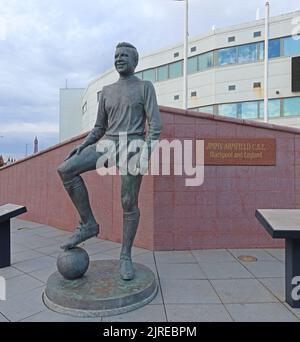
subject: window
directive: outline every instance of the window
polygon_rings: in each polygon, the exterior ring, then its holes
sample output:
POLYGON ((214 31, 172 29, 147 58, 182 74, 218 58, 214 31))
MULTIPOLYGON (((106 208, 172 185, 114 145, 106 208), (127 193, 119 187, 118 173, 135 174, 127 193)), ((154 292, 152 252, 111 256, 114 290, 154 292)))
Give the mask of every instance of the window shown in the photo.
POLYGON ((253 84, 253 88, 261 88, 261 82, 254 82, 253 84))
MULTIPOLYGON (((279 117, 280 115, 280 99, 272 99, 268 101, 268 117, 279 117)), ((264 101, 259 101, 259 116, 260 118, 264 118, 264 101)))
POLYGON ((97 101, 99 104, 100 100, 100 99, 102 91, 98 91, 97 94, 97 101))
POLYGON ((232 37, 228 37, 228 42, 234 42, 235 40, 235 36, 230 36, 232 37))
POLYGON ((174 98, 174 100, 179 100, 179 95, 175 95, 174 98))
POLYGON ((142 71, 140 72, 135 73, 135 76, 141 79, 143 79, 143 72, 142 71))
POLYGON ((237 48, 235 47, 230 48, 220 49, 218 52, 218 63, 220 66, 225 65, 231 64, 235 64, 237 60, 237 48))
POLYGON ((241 118, 246 119, 257 119, 258 117, 258 102, 256 101, 252 101, 250 102, 245 102, 241 103, 241 118))
POLYGON ((191 92, 191 97, 196 97, 197 96, 197 92, 196 91, 192 91, 194 92, 191 92))
POLYGON ((257 31, 253 33, 253 36, 254 38, 262 36, 261 35, 261 31, 257 31))
POLYGON ((191 48, 191 52, 195 52, 197 49, 197 47, 195 46, 191 48))
POLYGON ((188 73, 190 74, 194 73, 198 71, 198 58, 196 55, 195 57, 189 58, 188 61, 188 73))
POLYGON ((213 105, 209 106, 203 106, 198 108, 199 113, 200 112, 213 114, 214 113, 213 106, 213 105))
POLYGON ((236 118, 237 116, 237 105, 236 103, 232 103, 230 104, 222 104, 218 106, 219 111, 219 115, 230 117, 232 117, 236 118))
POLYGON ((284 56, 289 56, 300 55, 300 36, 296 36, 297 40, 296 41, 295 37, 290 37, 284 38, 284 56))
POLYGON ((147 69, 149 70, 144 70, 143 73, 143 80, 145 80, 149 81, 154 82, 156 81, 155 72, 157 70, 153 69, 147 69))
POLYGON ((232 91, 236 90, 236 86, 234 85, 229 85, 228 88, 229 91, 232 91))
MULTIPOLYGON (((273 58, 280 57, 280 39, 272 39, 274 40, 269 40, 269 54, 268 52, 269 58, 273 58)), ((260 42, 259 53, 259 58, 260 60, 264 59, 264 42, 260 42)))
POLYGON ((214 63, 213 62, 213 52, 207 52, 209 53, 205 53, 198 56, 198 70, 201 71, 205 70, 209 68, 213 67, 214 63))
POLYGON ((283 99, 283 115, 286 116, 300 116, 300 97, 290 97, 292 98, 287 98, 283 99))
POLYGON ((168 65, 163 65, 165 66, 158 67, 157 72, 158 81, 163 81, 168 79, 168 65))
POLYGON ((84 115, 87 111, 87 102, 85 102, 82 108, 82 115, 84 115))
POLYGON ((179 52, 175 52, 174 54, 174 58, 180 57, 179 56, 179 52))
POLYGON ((169 78, 176 78, 182 76, 183 72, 183 65, 182 61, 178 61, 180 62, 177 62, 169 64, 169 78))
POLYGON ((255 62, 257 59, 257 43, 253 43, 253 44, 242 45, 238 47, 238 63, 255 62))
POLYGON ((269 40, 269 58, 273 58, 281 56, 280 55, 280 39, 269 40))

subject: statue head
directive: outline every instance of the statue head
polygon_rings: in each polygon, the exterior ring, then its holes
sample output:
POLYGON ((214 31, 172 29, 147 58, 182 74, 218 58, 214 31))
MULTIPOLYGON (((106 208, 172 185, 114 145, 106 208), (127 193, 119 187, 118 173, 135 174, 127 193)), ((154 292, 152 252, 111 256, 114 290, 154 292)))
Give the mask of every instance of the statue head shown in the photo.
POLYGON ((119 43, 116 47, 115 58, 115 67, 118 72, 121 76, 126 76, 134 73, 134 71, 138 63, 139 57, 137 50, 132 44, 125 42, 121 42, 123 43, 119 43))

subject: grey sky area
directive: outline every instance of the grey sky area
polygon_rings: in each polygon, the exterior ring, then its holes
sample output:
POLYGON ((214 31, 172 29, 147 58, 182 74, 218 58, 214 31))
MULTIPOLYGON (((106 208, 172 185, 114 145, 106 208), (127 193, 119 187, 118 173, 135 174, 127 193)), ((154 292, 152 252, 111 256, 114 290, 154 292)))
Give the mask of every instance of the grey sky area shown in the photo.
MULTIPOLYGON (((32 151, 33 140, 37 134, 42 149, 58 142, 58 89, 65 86, 65 79, 68 79, 69 87, 86 87, 87 83, 106 70, 113 66, 114 46, 121 41, 128 41, 136 45, 141 55, 182 41, 184 3, 171 0, 21 0, 0 0, 0 137, 0 154, 20 158, 25 155, 26 144, 30 144, 28 152, 32 151)), ((258 6, 261 16, 264 17, 264 0, 243 1, 239 0, 190 0, 190 37, 210 31, 213 24, 217 28, 254 20, 258 6)), ((271 0, 271 16, 298 10, 300 6, 300 0, 271 0)))

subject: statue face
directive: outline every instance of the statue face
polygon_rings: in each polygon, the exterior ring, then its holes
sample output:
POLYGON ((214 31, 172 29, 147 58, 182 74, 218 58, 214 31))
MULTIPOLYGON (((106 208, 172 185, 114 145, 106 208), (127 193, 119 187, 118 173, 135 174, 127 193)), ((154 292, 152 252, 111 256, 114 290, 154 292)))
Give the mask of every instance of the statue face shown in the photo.
POLYGON ((116 49, 115 58, 115 67, 119 74, 124 76, 129 75, 133 73, 135 69, 135 65, 134 60, 132 49, 125 47, 121 47, 116 49))

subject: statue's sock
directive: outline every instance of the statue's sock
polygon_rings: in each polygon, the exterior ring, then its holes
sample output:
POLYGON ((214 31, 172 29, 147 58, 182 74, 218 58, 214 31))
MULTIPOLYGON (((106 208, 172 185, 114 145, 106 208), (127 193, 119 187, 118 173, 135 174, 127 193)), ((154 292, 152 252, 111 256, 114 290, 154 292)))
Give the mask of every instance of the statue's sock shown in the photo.
POLYGON ((140 213, 139 209, 135 208, 134 210, 130 211, 124 212, 123 217, 123 240, 122 249, 120 257, 120 275, 123 280, 130 280, 134 278, 134 270, 131 258, 131 251, 132 247, 139 223, 140 213))
POLYGON ((84 224, 88 223, 95 224, 96 222, 92 212, 89 200, 88 192, 83 180, 80 176, 75 176, 72 180, 63 182, 64 186, 70 197, 80 216, 81 220, 84 224))

